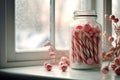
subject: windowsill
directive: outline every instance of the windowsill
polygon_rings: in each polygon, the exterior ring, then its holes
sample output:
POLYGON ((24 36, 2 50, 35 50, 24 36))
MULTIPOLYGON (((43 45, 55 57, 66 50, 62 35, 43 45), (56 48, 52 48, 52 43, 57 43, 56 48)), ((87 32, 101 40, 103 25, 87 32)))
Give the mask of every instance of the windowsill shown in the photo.
POLYGON ((19 80, 17 79, 22 80, 41 80, 45 79, 50 80, 56 79, 54 80, 66 80, 64 79, 73 80, 120 80, 120 77, 118 77, 114 76, 112 72, 110 72, 110 73, 106 75, 102 75, 98 69, 98 71, 96 70, 97 71, 83 70, 74 70, 70 68, 68 68, 66 72, 62 72, 58 67, 59 66, 53 66, 53 67, 52 71, 46 71, 43 66, 33 66, 29 67, 25 67, 13 68, 0 69, 0 77, 11 80, 12 77, 12 80, 16 79, 19 80))

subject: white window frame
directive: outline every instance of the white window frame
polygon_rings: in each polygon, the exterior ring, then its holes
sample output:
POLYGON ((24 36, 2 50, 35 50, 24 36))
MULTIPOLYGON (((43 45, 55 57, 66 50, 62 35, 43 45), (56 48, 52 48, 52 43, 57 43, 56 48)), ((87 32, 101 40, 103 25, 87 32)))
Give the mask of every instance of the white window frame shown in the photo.
MULTIPOLYGON (((14 38, 15 33, 14 29, 15 31, 14 22, 14 0, 0 0, 0 33, 1 31, 0 36, 0 68, 7 67, 25 66, 34 65, 39 65, 43 64, 43 62, 50 59, 48 55, 48 51, 44 51, 40 52, 39 51, 31 52, 21 52, 20 54, 16 54, 15 49, 15 38, 14 38)), ((55 48, 55 19, 55 0, 50 0, 50 28, 51 26, 50 31, 51 32, 50 35, 52 35, 50 39, 50 41, 51 41, 54 48, 55 48)), ((104 12, 103 13, 102 13, 98 11, 102 10, 104 11, 104 7, 105 5, 103 3, 105 3, 104 0, 95 0, 97 1, 93 3, 96 3, 96 7, 97 5, 100 6, 97 8, 101 7, 101 8, 96 10, 98 15, 102 16, 103 17, 98 17, 98 21, 100 21, 103 27, 104 23, 103 24, 104 20, 104 12), (99 2, 103 2, 102 4, 102 5, 98 5, 98 4, 99 2), (102 20, 99 20, 100 18, 102 20)), ((68 50, 66 50, 64 51, 68 53, 68 50)), ((95 5, 91 5, 92 8, 95 5)), ((94 0, 90 0, 92 1, 94 0)))
MULTIPOLYGON (((21 66, 36 65, 42 65, 45 60, 49 60, 50 58, 48 54, 48 50, 42 51, 36 51, 16 52, 15 49, 15 29, 14 25, 15 27, 14 18, 15 20, 14 15, 15 15, 14 10, 15 10, 14 3, 15 5, 14 0, 3 0, 0 2, 4 5, 1 5, 4 10, 0 9, 2 10, 0 11, 2 15, 1 15, 3 22, 1 24, 2 27, 1 28, 2 35, 0 35, 1 37, 1 45, 0 60, 1 65, 0 63, 1 68, 2 67, 21 66)), ((50 35, 52 35, 50 39, 53 44, 52 44, 54 48, 55 42, 55 36, 54 38, 55 34, 54 35, 55 31, 55 16, 54 18, 55 14, 55 0, 51 0, 50 5, 50 32, 51 32, 50 35)))

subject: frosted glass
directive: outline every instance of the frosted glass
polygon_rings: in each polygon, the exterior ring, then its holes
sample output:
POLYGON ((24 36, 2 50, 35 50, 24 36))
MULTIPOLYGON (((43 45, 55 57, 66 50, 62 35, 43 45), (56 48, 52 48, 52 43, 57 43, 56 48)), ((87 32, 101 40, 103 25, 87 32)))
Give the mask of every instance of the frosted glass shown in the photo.
POLYGON ((55 33, 55 37, 56 43, 55 41, 56 47, 56 48, 61 49, 68 49, 69 47, 69 31, 70 23, 74 20, 73 16, 73 12, 76 10, 84 10, 85 6, 90 2, 86 3, 86 5, 81 5, 86 1, 82 0, 63 0, 65 1, 61 0, 56 0, 55 5, 55 24, 56 28, 55 31, 56 29, 55 33))
POLYGON ((49 31, 50 26, 49 21, 50 7, 49 2, 50 4, 50 0, 15 0, 15 31, 16 35, 15 36, 16 44, 16 48, 17 50, 30 49, 38 49, 42 48, 45 42, 49 40, 50 36, 49 35, 50 32, 49 31))
MULTIPOLYGON (((116 17, 120 19, 120 0, 112 0, 112 14, 116 16, 116 17)), ((116 35, 114 29, 114 25, 112 25, 112 37, 113 35, 116 39, 116 35)), ((115 43, 112 44, 115 45, 115 43)))
MULTIPOLYGON (((50 0, 15 0, 15 17, 16 39, 16 49, 31 49, 42 48, 45 42, 50 40, 50 25, 49 21, 50 13, 50 0)), ((76 10, 84 10, 84 7, 86 10, 90 10, 92 8, 90 7, 86 7, 87 4, 88 5, 91 6, 91 3, 83 0, 55 0, 55 44, 56 48, 63 49, 68 49, 69 45, 69 26, 70 24, 73 20, 73 12, 76 10), (86 4, 86 5, 82 5, 83 3, 86 4)))

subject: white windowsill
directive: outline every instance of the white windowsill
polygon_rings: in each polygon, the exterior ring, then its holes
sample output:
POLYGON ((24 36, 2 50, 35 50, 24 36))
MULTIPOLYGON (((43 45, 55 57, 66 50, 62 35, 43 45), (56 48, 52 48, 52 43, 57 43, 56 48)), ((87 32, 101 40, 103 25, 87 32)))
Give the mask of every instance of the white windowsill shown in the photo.
MULTIPOLYGON (((120 76, 117 76, 117 77, 110 72, 109 74, 105 75, 101 74, 100 71, 97 71, 93 70, 95 71, 87 70, 74 70, 70 68, 68 68, 66 72, 62 72, 59 68, 58 66, 53 66, 53 67, 52 71, 46 71, 43 66, 32 66, 30 67, 26 67, 12 68, 0 69, 0 72, 2 72, 20 75, 29 76, 37 77, 38 79, 38 76, 41 80, 41 76, 43 78, 48 78, 52 80, 54 79, 57 80, 55 79, 59 80, 58 79, 62 80, 60 79, 66 80, 64 79, 77 80, 120 80, 120 76)), ((7 75, 6 76, 7 78, 7 75)))

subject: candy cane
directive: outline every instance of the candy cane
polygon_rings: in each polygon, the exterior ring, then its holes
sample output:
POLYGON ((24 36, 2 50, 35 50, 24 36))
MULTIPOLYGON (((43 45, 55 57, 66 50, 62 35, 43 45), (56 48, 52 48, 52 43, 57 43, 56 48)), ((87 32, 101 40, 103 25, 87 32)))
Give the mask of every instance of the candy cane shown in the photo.
POLYGON ((81 39, 83 49, 84 55, 85 55, 87 60, 88 56, 87 52, 88 46, 86 46, 85 36, 84 32, 83 35, 81 39))
MULTIPOLYGON (((93 57, 94 57, 93 50, 92 37, 91 38, 92 35, 91 34, 87 34, 86 39, 86 41, 88 41, 87 45, 88 43, 89 47, 88 48, 89 52, 89 56, 87 60, 87 64, 89 64, 88 61, 88 59, 92 59, 92 61, 94 60, 93 57)), ((93 63, 95 62, 91 62, 93 63)))
POLYGON ((75 52, 74 47, 74 38, 72 36, 71 45, 72 49, 71 50, 72 59, 74 60, 71 61, 75 62, 76 53, 75 55, 74 50, 75 52))
POLYGON ((78 54, 80 51, 80 44, 76 43, 79 41, 75 40, 74 42, 75 48, 74 46, 75 50, 74 52, 77 54, 77 58, 76 56, 78 62, 80 61, 78 60, 82 61, 81 57, 78 56, 78 54))
POLYGON ((85 57, 85 63, 87 63, 87 59, 89 58, 90 54, 88 45, 86 39, 87 39, 86 36, 86 35, 81 38, 82 46, 83 54, 85 57))
MULTIPOLYGON (((75 39, 76 44, 79 45, 79 47, 75 47, 77 52, 77 50, 79 51, 77 53, 79 58, 82 62, 86 63, 86 62, 85 59, 86 61, 85 55, 81 54, 85 52, 82 51, 84 51, 82 47, 80 48, 81 45, 82 46, 81 40, 78 36, 78 35, 73 34, 73 35, 75 39), (81 51, 79 50, 78 49, 81 49, 81 51), (80 54, 78 53, 81 52, 80 54)), ((80 33, 79 35, 81 35, 80 33)))
POLYGON ((78 52, 76 47, 77 59, 77 60, 80 64, 80 62, 84 62, 84 60, 80 54, 78 53, 81 51, 78 52))
POLYGON ((84 47, 86 52, 84 53, 87 55, 87 59, 90 55, 89 50, 89 46, 88 45, 90 44, 87 44, 86 32, 85 34, 84 32, 82 40, 84 40, 84 47))
MULTIPOLYGON (((73 62, 78 61, 75 59, 77 59, 76 46, 75 41, 76 43, 76 41, 73 35, 72 36, 72 46, 71 44, 72 48, 73 58, 73 62)), ((75 33, 74 31, 73 33, 75 33)))
MULTIPOLYGON (((86 36, 82 36, 80 39, 82 45, 81 46, 83 51, 82 52, 83 54, 81 55, 84 55, 85 63, 86 61, 86 60, 88 57, 89 56, 85 53, 87 53, 86 49, 88 48, 86 45, 84 37, 86 36)), ((82 35, 83 35, 83 34, 82 33, 82 35)))
POLYGON ((96 49, 97 51, 96 46, 94 34, 93 32, 90 38, 91 44, 90 46, 92 46, 92 50, 91 54, 92 56, 90 57, 94 59, 94 63, 95 62, 97 61, 96 56, 96 49))
POLYGON ((89 57, 90 57, 94 56, 90 53, 92 53, 92 48, 93 46, 92 45, 91 38, 89 34, 87 34, 86 39, 88 46, 89 53, 89 57))
MULTIPOLYGON (((77 52, 77 50, 78 50, 78 52, 77 53, 81 61, 85 60, 82 58, 84 57, 79 54, 80 50, 79 51, 78 49, 80 49, 81 44, 80 41, 79 37, 78 37, 74 35, 73 35, 75 39, 75 42, 73 42, 77 45, 79 45, 79 47, 75 47, 77 52)), ((81 48, 81 50, 82 50, 82 49, 81 48)))

